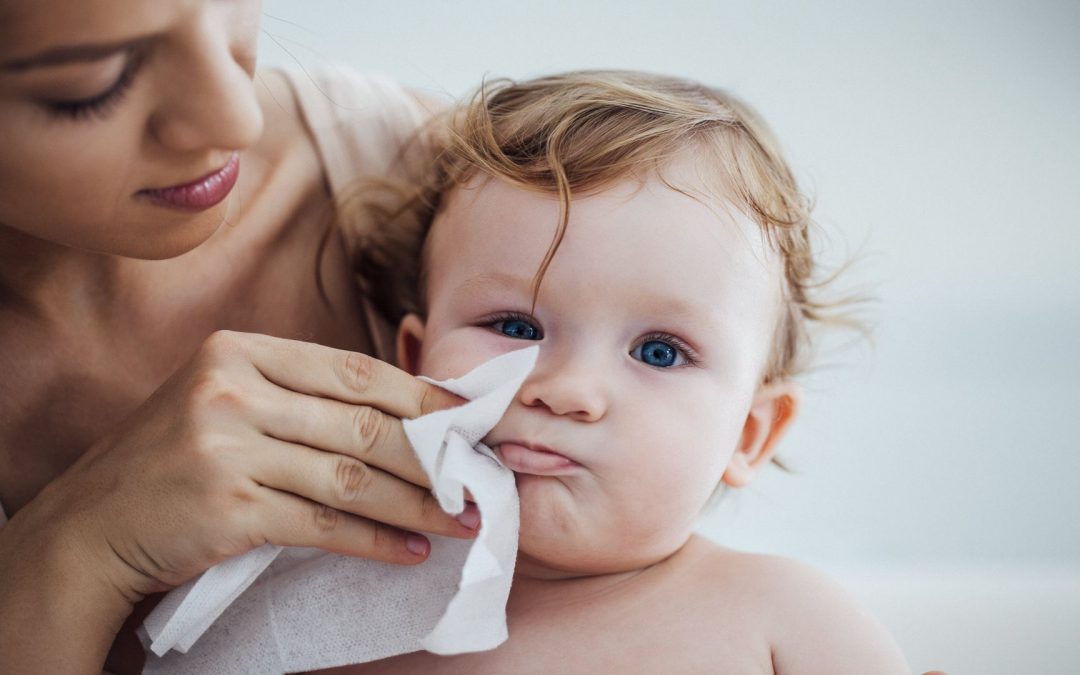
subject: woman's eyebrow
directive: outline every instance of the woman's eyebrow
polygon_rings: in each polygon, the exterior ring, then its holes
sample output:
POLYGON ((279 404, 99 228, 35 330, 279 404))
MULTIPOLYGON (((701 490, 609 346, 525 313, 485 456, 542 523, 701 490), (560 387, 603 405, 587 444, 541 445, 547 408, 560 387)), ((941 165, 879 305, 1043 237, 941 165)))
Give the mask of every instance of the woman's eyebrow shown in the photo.
POLYGON ((72 63, 97 61, 131 49, 150 39, 146 36, 135 39, 112 43, 100 44, 86 44, 55 47, 29 57, 15 59, 7 62, 0 66, 4 71, 20 72, 39 67, 64 65, 72 63))

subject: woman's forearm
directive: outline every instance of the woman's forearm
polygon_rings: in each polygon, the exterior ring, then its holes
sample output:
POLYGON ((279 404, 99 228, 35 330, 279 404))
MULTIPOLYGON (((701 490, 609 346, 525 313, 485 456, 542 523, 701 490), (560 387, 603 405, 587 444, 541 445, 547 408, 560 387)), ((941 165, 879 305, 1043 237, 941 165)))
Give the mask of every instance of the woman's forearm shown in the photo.
POLYGON ((50 526, 39 529, 36 514, 19 512, 0 532, 0 673, 100 673, 109 649, 132 605, 116 587, 102 576, 86 552, 77 550, 77 538, 64 535, 62 527, 50 526))

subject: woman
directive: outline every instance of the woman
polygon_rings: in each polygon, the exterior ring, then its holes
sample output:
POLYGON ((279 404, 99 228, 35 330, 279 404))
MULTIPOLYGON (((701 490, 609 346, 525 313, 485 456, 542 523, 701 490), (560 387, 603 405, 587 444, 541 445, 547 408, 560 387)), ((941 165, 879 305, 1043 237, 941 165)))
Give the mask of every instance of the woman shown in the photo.
POLYGON ((253 72, 260 3, 254 0, 0 0, 0 436, 0 522, 0 672, 72 672, 137 669, 142 657, 132 632, 145 610, 147 596, 167 590, 222 560, 267 542, 308 547, 405 564, 422 562, 430 547, 418 530, 468 538, 479 524, 475 509, 454 520, 435 507, 398 420, 455 403, 453 398, 367 356, 383 356, 380 322, 359 295, 349 275, 349 241, 341 232, 326 233, 335 198, 351 179, 388 172, 402 142, 424 113, 416 99, 389 84, 354 76, 317 82, 253 72))

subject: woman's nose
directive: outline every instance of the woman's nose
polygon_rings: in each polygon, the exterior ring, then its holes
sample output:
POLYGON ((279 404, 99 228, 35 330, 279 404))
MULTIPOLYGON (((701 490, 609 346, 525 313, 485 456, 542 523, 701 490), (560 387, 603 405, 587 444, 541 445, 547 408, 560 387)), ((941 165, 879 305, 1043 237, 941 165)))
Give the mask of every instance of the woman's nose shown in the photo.
POLYGON ((177 51, 176 60, 171 66, 172 75, 165 84, 169 90, 163 91, 161 103, 151 118, 152 132, 161 144, 175 151, 193 152, 205 150, 242 150, 254 144, 262 134, 263 116, 249 72, 233 53, 226 33, 207 27, 177 51))
POLYGON ((570 416, 579 421, 593 422, 603 418, 608 408, 608 397, 606 391, 606 383, 602 378, 601 368, 596 364, 590 364, 584 355, 562 358, 555 354, 545 354, 542 349, 537 365, 520 389, 518 397, 522 404, 529 407, 545 407, 553 414, 570 416))

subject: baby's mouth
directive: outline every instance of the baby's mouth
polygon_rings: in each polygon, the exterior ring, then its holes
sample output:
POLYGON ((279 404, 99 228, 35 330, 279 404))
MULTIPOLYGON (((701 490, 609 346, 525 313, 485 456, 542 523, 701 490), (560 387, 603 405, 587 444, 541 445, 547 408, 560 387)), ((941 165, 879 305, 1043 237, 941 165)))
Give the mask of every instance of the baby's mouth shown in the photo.
POLYGON ((521 473, 546 476, 566 475, 575 472, 581 468, 580 464, 569 458, 544 446, 526 444, 525 442, 509 441, 498 444, 496 453, 505 465, 516 473, 521 473))

